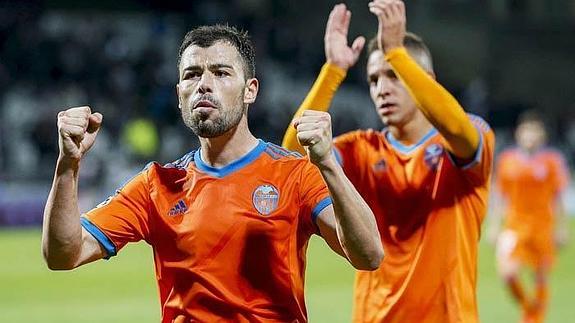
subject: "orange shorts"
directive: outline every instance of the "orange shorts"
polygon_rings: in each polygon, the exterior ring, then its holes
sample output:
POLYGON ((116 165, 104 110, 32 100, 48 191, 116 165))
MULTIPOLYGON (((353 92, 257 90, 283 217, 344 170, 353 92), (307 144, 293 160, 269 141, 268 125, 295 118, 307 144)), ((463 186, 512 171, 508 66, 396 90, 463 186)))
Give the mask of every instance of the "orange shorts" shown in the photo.
POLYGON ((512 259, 535 268, 543 266, 552 266, 555 256, 555 247, 552 234, 539 233, 537 234, 522 234, 516 231, 509 229, 505 229, 499 236, 497 241, 496 252, 498 259, 512 259))

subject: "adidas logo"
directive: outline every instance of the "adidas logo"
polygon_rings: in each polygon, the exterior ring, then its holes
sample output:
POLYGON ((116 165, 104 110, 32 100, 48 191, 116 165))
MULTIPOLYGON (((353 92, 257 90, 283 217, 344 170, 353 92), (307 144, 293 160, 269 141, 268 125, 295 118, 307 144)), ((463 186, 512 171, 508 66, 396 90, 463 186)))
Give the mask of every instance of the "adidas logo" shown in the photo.
POLYGON ((183 200, 180 200, 176 205, 172 207, 168 213, 168 216, 172 217, 183 214, 189 209, 183 200))

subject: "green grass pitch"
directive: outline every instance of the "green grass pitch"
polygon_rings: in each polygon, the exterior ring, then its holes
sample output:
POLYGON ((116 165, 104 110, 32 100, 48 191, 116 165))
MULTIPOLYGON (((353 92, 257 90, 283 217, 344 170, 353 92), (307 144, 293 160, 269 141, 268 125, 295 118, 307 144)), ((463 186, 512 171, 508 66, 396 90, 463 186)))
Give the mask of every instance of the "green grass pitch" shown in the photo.
MULTIPOLYGON (((0 230, 0 322, 41 322, 45 323, 90 322, 144 323, 160 321, 158 298, 155 282, 150 248, 144 243, 128 246, 116 257, 109 261, 99 261, 70 272, 50 272, 42 261, 40 249, 40 233, 39 229, 11 230, 0 230)), ((350 322, 351 313, 353 271, 343 260, 329 250, 321 239, 314 238, 309 245, 306 296, 310 322, 350 322)), ((480 247, 478 294, 481 322, 517 322, 520 315, 495 274, 493 248, 482 241, 480 247)), ((551 279, 552 287, 550 308, 547 323, 575 321, 575 309, 572 292, 575 288, 575 238, 561 253, 551 279)), ((575 237, 575 219, 571 219, 572 236, 575 237)))

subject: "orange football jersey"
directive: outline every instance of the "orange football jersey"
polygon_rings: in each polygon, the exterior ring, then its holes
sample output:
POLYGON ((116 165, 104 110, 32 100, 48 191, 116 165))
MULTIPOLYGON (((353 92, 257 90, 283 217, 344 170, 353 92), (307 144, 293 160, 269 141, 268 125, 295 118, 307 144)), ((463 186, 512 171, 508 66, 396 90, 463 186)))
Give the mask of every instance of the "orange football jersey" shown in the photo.
POLYGON ((385 252, 385 257, 379 269, 372 272, 358 271, 355 282, 353 322, 477 322, 478 316, 475 292, 476 283, 477 246, 480 235, 480 229, 486 210, 495 136, 485 121, 475 116, 470 117, 481 135, 478 150, 474 159, 463 166, 455 161, 446 149, 446 140, 434 129, 413 146, 405 146, 395 140, 388 131, 355 131, 338 137, 335 141, 336 151, 346 174, 370 206, 376 216, 385 252))
POLYGON ((506 252, 502 249, 506 249, 524 262, 535 265, 540 262, 542 257, 547 257, 552 261, 554 248, 553 234, 554 230, 554 209, 556 200, 569 181, 569 175, 564 158, 559 152, 549 149, 542 149, 534 154, 529 155, 518 148, 511 148, 502 152, 497 165, 496 180, 498 189, 506 201, 505 222, 504 226, 507 231, 503 238, 500 252, 506 252))
POLYGON ((502 152, 498 162, 496 176, 498 189, 506 199, 508 209, 506 213, 506 226, 519 231, 531 231, 535 230, 539 232, 544 228, 552 228, 553 220, 553 207, 560 191, 564 189, 569 180, 569 176, 564 159, 560 153, 549 149, 543 149, 531 156, 527 155, 518 148, 512 148, 502 152))
POLYGON ((257 147, 243 157, 222 168, 213 168, 203 163, 199 150, 189 153, 176 162, 165 165, 151 164, 108 200, 86 214, 82 221, 83 226, 106 248, 109 256, 115 255, 126 243, 144 240, 153 247, 156 276, 159 287, 163 322, 306 322, 307 316, 303 293, 306 250, 310 236, 318 231, 314 218, 331 203, 328 190, 317 168, 304 158, 275 145, 260 141, 257 147))

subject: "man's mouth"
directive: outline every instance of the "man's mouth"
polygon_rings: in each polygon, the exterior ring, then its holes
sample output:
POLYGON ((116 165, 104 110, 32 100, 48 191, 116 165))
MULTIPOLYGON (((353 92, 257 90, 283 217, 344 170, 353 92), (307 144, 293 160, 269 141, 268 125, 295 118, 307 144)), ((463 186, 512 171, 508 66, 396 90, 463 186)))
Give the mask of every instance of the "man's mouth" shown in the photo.
POLYGON ((193 108, 194 110, 199 108, 208 109, 215 109, 217 108, 215 104, 208 100, 201 100, 195 104, 193 108))
POLYGON ((379 112, 384 115, 389 114, 396 110, 397 108, 397 106, 396 105, 392 103, 387 102, 379 105, 377 109, 378 111, 379 112))

